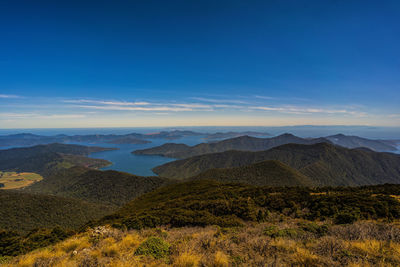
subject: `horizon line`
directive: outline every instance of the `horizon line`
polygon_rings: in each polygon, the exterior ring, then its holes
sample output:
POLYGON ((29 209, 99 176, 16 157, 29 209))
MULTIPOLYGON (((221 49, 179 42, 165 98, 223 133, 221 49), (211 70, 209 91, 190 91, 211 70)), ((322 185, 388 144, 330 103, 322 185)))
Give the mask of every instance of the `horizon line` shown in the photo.
POLYGON ((82 127, 44 127, 26 128, 22 127, 14 128, 0 128, 0 130, 18 130, 27 129, 25 130, 33 129, 31 130, 40 129, 89 129, 110 128, 108 129, 117 128, 199 128, 204 127, 202 128, 211 127, 248 127, 277 127, 275 128, 282 127, 368 127, 391 128, 400 128, 400 124, 399 126, 373 125, 357 125, 335 124, 331 125, 327 124, 328 125, 310 124, 296 124, 294 125, 204 125, 182 126, 104 126, 82 127))

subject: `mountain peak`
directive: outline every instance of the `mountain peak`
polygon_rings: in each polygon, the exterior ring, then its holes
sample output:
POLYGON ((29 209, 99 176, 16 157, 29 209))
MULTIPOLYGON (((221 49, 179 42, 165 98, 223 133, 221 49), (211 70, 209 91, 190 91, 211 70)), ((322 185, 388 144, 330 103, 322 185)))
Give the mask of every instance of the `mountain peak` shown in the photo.
POLYGON ((296 136, 290 133, 284 133, 276 137, 286 137, 284 138, 292 137, 296 137, 296 136))

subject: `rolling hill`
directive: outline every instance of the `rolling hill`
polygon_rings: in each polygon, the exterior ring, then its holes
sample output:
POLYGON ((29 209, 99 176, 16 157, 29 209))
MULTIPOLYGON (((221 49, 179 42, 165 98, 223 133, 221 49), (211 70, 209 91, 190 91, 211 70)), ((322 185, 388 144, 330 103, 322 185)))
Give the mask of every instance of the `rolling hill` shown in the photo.
POLYGON ((114 206, 119 206, 143 194, 162 186, 173 182, 168 179, 157 177, 143 177, 121 172, 109 170, 110 171, 102 171, 84 168, 85 167, 73 167, 68 169, 63 169, 51 175, 45 179, 27 188, 27 191, 44 194, 49 194, 80 199, 95 203, 102 203, 114 206))
MULTIPOLYGON (((293 187, 256 187, 235 183, 224 183, 208 180, 198 180, 166 186, 143 195, 133 200, 114 213, 99 220, 95 225, 112 224, 117 227, 122 226, 132 229, 137 229, 167 225, 174 227, 218 225, 222 227, 239 226, 246 221, 262 221, 269 212, 292 214, 299 218, 316 219, 333 218, 342 212, 357 213, 358 218, 370 218, 387 217, 400 218, 400 202, 391 196, 380 187, 376 188, 381 194, 379 196, 374 195, 375 187, 358 188, 358 187, 343 191, 339 188, 314 188, 316 189, 293 187)), ((388 185, 384 187, 391 189, 392 185, 388 185)), ((399 188, 395 185, 398 193, 399 188)))
POLYGON ((3 171, 30 172, 41 174, 43 176, 48 176, 52 172, 62 168, 68 168, 76 165, 94 168, 97 168, 109 165, 110 162, 100 159, 96 159, 85 157, 91 153, 109 150, 114 150, 110 148, 92 147, 76 145, 53 143, 55 144, 41 145, 23 148, 15 148, 4 150, 0 150, 0 170, 3 171))
POLYGON ((189 179, 196 180, 202 179, 215 180, 221 182, 231 182, 244 183, 255 186, 310 186, 314 184, 312 180, 298 171, 276 160, 268 160, 240 167, 236 167, 220 169, 211 169, 201 173, 189 179))
POLYGON ((253 152, 247 151, 228 151, 220 153, 216 153, 197 156, 168 163, 154 168, 153 171, 162 177, 166 177, 180 179, 189 178, 210 169, 221 168, 239 167, 267 160, 278 160, 297 170, 312 180, 314 185, 321 186, 325 185, 334 186, 348 186, 389 183, 400 183, 400 155, 389 153, 383 153, 357 149, 349 149, 326 143, 320 143, 312 145, 287 144, 264 151, 253 152))
POLYGON ((0 190, 0 201, 1 205, 0 214, 0 229, 22 232, 27 232, 37 228, 51 228, 59 226, 65 229, 76 229, 88 221, 101 218, 114 210, 111 206, 95 204, 80 200, 68 198, 27 193, 25 192, 9 190, 0 190))
POLYGON ((260 151, 265 150, 284 144, 292 143, 303 144, 313 144, 321 142, 330 142, 327 140, 322 138, 312 139, 305 139, 289 134, 284 134, 279 136, 270 138, 259 138, 247 136, 243 136, 212 143, 204 143, 193 146, 189 146, 181 144, 168 143, 160 146, 147 149, 133 151, 132 153, 140 155, 160 155, 168 157, 181 159, 204 154, 220 152, 231 150, 254 151, 260 151))

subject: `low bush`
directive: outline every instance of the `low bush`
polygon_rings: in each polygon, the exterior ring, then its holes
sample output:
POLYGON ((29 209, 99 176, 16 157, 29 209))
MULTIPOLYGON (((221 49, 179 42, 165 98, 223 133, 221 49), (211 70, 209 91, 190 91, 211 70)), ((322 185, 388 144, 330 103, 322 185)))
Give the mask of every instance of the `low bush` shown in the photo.
POLYGON ((359 218, 358 214, 351 212, 343 212, 336 215, 334 220, 335 224, 351 224, 357 221, 359 218))
POLYGON ((329 229, 328 225, 324 224, 322 225, 318 225, 318 224, 314 222, 309 222, 311 223, 299 223, 299 228, 303 230, 304 231, 309 232, 315 234, 320 237, 326 235, 329 230, 329 229))
POLYGON ((289 237, 293 238, 297 237, 300 233, 298 229, 288 228, 280 229, 276 226, 269 226, 264 229, 263 233, 268 236, 272 238, 285 237, 289 237))
POLYGON ((156 237, 149 237, 149 238, 139 245, 135 252, 135 255, 144 255, 151 256, 156 259, 164 258, 168 256, 170 252, 170 244, 163 240, 163 239, 156 237))

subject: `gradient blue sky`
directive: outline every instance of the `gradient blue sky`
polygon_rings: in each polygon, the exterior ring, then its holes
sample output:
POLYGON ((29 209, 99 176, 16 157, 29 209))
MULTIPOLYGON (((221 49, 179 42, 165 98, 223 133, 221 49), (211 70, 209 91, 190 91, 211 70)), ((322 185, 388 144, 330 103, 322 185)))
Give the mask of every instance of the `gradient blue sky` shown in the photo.
POLYGON ((400 1, 234 1, 148 1, 0 1, 0 128, 81 127, 228 125, 373 125, 400 126, 400 1))

